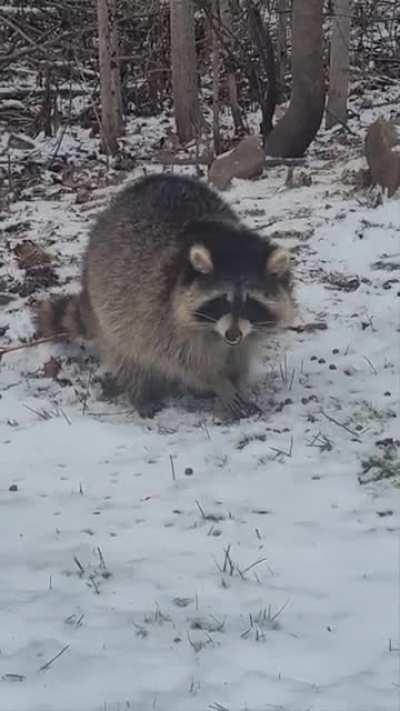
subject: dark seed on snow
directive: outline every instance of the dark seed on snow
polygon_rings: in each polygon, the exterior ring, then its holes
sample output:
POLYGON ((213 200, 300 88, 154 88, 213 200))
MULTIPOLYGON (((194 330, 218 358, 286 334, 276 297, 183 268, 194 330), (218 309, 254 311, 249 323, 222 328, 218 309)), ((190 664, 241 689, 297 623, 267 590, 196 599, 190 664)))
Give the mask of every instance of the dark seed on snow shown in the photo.
POLYGON ((338 369, 337 368, 335 364, 330 364, 329 367, 329 369, 334 370, 338 369))
POLYGON ((16 484, 12 484, 11 486, 10 484, 9 491, 12 492, 17 492, 18 490, 18 485, 16 484))
POLYGON ((313 355, 314 356, 311 356, 310 360, 313 361, 314 361, 318 360, 317 356, 313 355))
POLYGON ((384 396, 389 397, 391 396, 391 392, 390 391, 386 391, 384 394, 384 396))
POLYGON ((327 361, 323 358, 320 358, 318 361, 319 364, 325 364, 326 362, 327 361))
POLYGON ((340 352, 338 348, 334 348, 332 351, 333 354, 339 354, 339 352, 340 352))
POLYGON ((194 473, 192 468, 191 467, 187 467, 186 469, 185 467, 184 474, 187 476, 192 476, 193 474, 194 473))

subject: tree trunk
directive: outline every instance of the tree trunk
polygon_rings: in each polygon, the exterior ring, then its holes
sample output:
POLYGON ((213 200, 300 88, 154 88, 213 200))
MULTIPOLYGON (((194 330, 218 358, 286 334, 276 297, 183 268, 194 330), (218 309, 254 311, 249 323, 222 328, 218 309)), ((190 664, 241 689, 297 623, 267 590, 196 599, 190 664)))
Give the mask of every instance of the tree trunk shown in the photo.
MULTIPOLYGON (((264 23, 259 8, 254 5, 253 0, 246 0, 246 7, 248 19, 249 33, 258 52, 260 64, 260 68, 263 68, 267 81, 267 91, 259 91, 260 97, 260 103, 262 115, 261 129, 264 140, 264 143, 273 128, 273 118, 277 101, 277 92, 276 71, 273 45, 269 29, 264 23)), ((261 88, 260 79, 258 82, 261 88)))
POLYGON ((290 105, 286 113, 266 139, 265 149, 268 156, 291 157, 299 157, 303 155, 315 136, 321 124, 325 100, 322 51, 322 0, 293 0, 292 20, 293 24, 292 35, 293 44, 292 51, 292 73, 293 79, 290 105))
POLYGON ((213 133, 214 155, 218 155, 221 151, 220 124, 219 118, 220 118, 219 92, 220 88, 220 66, 221 62, 220 49, 219 32, 216 31, 220 29, 219 0, 212 0, 211 6, 212 18, 212 74, 213 96, 212 115, 213 113, 213 133))
POLYGON ((226 80, 230 107, 235 128, 235 132, 241 134, 245 131, 240 108, 238 100, 237 87, 235 72, 232 60, 233 51, 232 42, 232 9, 230 0, 220 0, 220 9, 221 27, 223 35, 224 48, 227 45, 228 51, 224 50, 227 79, 226 80))
POLYGON ((334 7, 333 24, 330 49, 330 64, 328 97, 326 111, 326 128, 329 129, 337 123, 345 123, 347 116, 347 105, 349 74, 349 54, 351 23, 351 0, 335 0, 334 7))
POLYGON ((101 99, 101 145, 103 152, 113 155, 118 151, 118 138, 121 128, 121 121, 120 104, 121 96, 119 80, 119 70, 118 55, 116 55, 117 44, 115 22, 115 0, 97 0, 97 7, 99 42, 100 87, 101 99))
POLYGON ((192 0, 170 0, 171 45, 172 80, 175 116, 177 132, 181 143, 185 143, 200 133, 200 108, 198 96, 197 69, 197 62, 195 44, 194 19, 192 0))
POLYGON ((111 75, 112 91, 115 97, 115 117, 118 128, 118 135, 122 134, 124 129, 123 120, 123 108, 121 82, 120 51, 118 31, 115 14, 114 15, 111 26, 111 75))
POLYGON ((289 0, 278 0, 278 58, 279 74, 278 78, 279 84, 279 92, 281 96, 284 92, 285 86, 285 74, 288 68, 288 32, 290 12, 289 0))

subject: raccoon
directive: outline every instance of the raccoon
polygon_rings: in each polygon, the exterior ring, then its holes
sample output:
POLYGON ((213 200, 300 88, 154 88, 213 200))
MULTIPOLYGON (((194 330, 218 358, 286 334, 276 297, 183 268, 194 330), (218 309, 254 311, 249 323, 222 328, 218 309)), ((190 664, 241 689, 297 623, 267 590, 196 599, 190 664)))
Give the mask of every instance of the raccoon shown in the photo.
POLYGON ((41 335, 62 334, 94 340, 103 361, 142 416, 152 416, 160 407, 165 396, 177 390, 217 395, 228 412, 237 418, 251 414, 256 407, 246 401, 242 392, 257 346, 291 316, 293 304, 290 262, 288 253, 244 225, 228 204, 204 182, 194 178, 163 174, 144 177, 123 189, 93 225, 84 259, 81 294, 61 297, 41 304, 39 311, 39 328, 41 335))

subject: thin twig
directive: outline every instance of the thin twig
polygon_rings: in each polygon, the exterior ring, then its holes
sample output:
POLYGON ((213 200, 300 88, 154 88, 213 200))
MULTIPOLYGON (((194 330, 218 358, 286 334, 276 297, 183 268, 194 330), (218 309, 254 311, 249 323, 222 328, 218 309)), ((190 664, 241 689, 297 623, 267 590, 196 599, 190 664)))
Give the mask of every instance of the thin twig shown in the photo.
POLYGON ((84 576, 85 570, 83 566, 80 562, 76 555, 75 556, 74 554, 73 559, 78 568, 79 572, 79 573, 82 577, 83 574, 84 576))
POLYGON ((70 644, 67 644, 52 658, 47 662, 39 668, 39 671, 44 671, 48 669, 54 661, 60 657, 63 654, 70 648, 70 644))
POLYGON ((36 339, 28 343, 12 346, 0 346, 0 356, 13 352, 29 348, 34 347, 43 343, 55 341, 60 340, 67 338, 68 334, 66 333, 61 333, 59 334, 55 334, 51 336, 36 339))
POLYGON ((326 322, 312 322, 308 323, 290 326, 286 330, 293 331, 299 333, 311 333, 316 331, 320 331, 327 330, 328 326, 326 322))
POLYGON ((375 366, 371 360, 365 355, 362 356, 369 365, 373 374, 377 376, 378 372, 375 366))
POLYGON ((133 409, 119 411, 113 412, 105 412, 87 411, 86 414, 87 414, 94 417, 107 417, 124 415, 128 414, 132 414, 136 411, 133 409))
POLYGON ((174 464, 173 457, 174 456, 170 455, 169 456, 171 467, 172 477, 173 481, 176 481, 176 474, 174 464))
POLYGON ((321 409, 321 414, 327 419, 331 422, 344 429, 345 430, 354 437, 355 437, 359 439, 359 434, 343 423, 339 421, 330 415, 328 415, 325 411, 321 409))
POLYGON ((195 500, 195 503, 198 508, 203 519, 207 520, 207 516, 204 510, 200 504, 198 500, 195 500))
POLYGON ((269 450, 270 449, 278 454, 284 455, 285 456, 289 458, 292 457, 293 452, 293 448, 294 440, 292 435, 290 438, 289 450, 287 451, 284 450, 279 448, 269 446, 269 450))
POLYGON ((106 567, 104 557, 101 549, 100 546, 97 546, 97 551, 99 558, 100 563, 100 567, 104 570, 106 570, 106 567))
POLYGON ((229 564, 229 575, 232 576, 235 568, 235 566, 231 558, 230 554, 231 544, 229 544, 227 548, 225 550, 225 557, 222 572, 227 572, 227 567, 229 564))

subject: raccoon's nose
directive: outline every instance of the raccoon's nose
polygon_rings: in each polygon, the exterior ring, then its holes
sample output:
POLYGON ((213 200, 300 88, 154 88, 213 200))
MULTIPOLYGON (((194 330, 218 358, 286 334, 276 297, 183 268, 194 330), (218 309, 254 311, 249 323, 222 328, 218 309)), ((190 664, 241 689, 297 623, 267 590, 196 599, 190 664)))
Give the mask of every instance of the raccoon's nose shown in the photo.
POLYGON ((238 326, 234 325, 232 326, 226 330, 225 335, 225 341, 230 345, 237 345, 241 342, 242 338, 242 334, 238 326))

